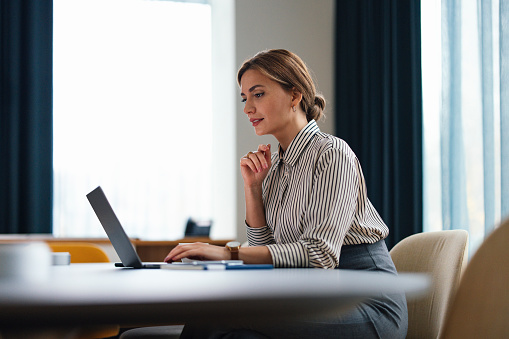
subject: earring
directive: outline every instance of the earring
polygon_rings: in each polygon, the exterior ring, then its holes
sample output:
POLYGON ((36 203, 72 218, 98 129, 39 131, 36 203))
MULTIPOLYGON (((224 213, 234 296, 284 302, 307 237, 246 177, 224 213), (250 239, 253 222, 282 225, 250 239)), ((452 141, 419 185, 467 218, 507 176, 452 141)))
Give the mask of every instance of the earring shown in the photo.
POLYGON ((294 112, 296 112, 296 106, 292 106, 293 113, 294 112))

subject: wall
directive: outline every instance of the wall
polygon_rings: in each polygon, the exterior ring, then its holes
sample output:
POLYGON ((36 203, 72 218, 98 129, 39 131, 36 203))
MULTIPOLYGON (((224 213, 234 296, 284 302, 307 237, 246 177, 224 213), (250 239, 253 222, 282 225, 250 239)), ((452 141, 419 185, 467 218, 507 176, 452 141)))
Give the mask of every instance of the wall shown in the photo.
MULTIPOLYGON (((290 50, 300 56, 311 70, 318 90, 325 96, 327 103, 325 120, 320 120, 319 125, 322 131, 333 134, 334 121, 333 79, 334 71, 334 0, 236 0, 235 5, 235 57, 237 69, 244 60, 252 56, 259 51, 274 48, 282 48, 290 50)), ((252 127, 245 116, 238 91, 236 110, 236 147, 235 154, 238 160, 250 150, 255 150, 260 143, 271 143, 274 147, 278 144, 272 136, 262 137, 256 136, 252 127)), ((238 168, 236 172, 237 238, 242 241, 246 240, 244 221, 245 217, 245 209, 242 177, 238 168)))

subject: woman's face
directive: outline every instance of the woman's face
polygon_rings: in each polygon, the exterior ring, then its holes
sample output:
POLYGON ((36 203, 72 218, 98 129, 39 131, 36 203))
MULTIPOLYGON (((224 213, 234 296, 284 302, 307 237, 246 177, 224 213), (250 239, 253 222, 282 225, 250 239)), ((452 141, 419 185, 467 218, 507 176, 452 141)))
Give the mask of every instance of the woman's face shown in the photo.
POLYGON ((291 124, 291 119, 295 116, 292 111, 292 93, 283 89, 280 84, 270 79, 257 70, 251 69, 245 72, 241 79, 241 94, 242 100, 245 104, 244 110, 254 128, 257 135, 265 135, 270 134, 275 136, 278 140, 284 136, 285 132, 291 124))

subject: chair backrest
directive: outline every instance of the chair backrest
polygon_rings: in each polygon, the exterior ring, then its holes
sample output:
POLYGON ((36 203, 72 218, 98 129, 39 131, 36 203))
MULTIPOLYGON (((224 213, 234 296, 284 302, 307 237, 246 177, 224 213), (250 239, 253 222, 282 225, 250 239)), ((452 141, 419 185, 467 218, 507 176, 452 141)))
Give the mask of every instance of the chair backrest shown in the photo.
POLYGON ((428 294, 421 298, 407 301, 409 320, 407 338, 437 338, 452 296, 458 287, 461 274, 466 263, 468 252, 468 232, 464 230, 446 230, 448 231, 428 232, 414 234, 402 240, 391 249, 390 253, 398 272, 416 272, 429 274, 432 279, 432 286, 428 294))
MULTIPOLYGON (((71 256, 71 263, 92 263, 111 262, 106 252, 99 246, 93 243, 81 242, 48 242, 48 245, 53 252, 69 252, 71 256)), ((109 324, 105 325, 99 324, 101 325, 86 326, 76 329, 73 338, 80 339, 89 339, 114 337, 118 336, 121 327, 117 324, 109 324)))
POLYGON ((440 338, 509 338, 509 218, 488 236, 474 254, 468 263, 456 294, 451 303, 440 338))
POLYGON ((71 256, 71 263, 90 263, 107 262, 111 262, 108 256, 104 250, 96 244, 83 242, 48 242, 49 246, 53 252, 69 252, 71 256))

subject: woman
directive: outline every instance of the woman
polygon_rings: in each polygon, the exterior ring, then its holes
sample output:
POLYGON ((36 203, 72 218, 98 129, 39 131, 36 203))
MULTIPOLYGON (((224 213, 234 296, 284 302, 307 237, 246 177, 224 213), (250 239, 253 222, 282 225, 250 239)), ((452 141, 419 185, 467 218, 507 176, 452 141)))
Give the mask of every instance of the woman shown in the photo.
MULTIPOLYGON (((271 145, 260 145, 257 150, 241 158, 240 165, 244 186, 246 209, 246 226, 249 246, 238 249, 238 257, 246 263, 271 263, 276 267, 303 267, 375 270, 397 274, 383 239, 388 236, 388 229, 369 200, 360 164, 354 153, 343 140, 320 131, 315 121, 322 117, 325 104, 324 98, 316 93, 315 87, 306 65, 297 55, 285 50, 270 50, 259 53, 245 62, 239 70, 237 78, 240 87, 244 110, 257 135, 272 135, 280 142, 277 151, 271 154, 271 145)), ((404 338, 407 330, 407 309, 404 295, 393 295, 369 300, 348 314, 305 322, 282 323, 275 327, 252 327, 247 324, 226 325, 210 328, 188 325, 184 330, 182 337, 238 338, 251 337, 272 337, 276 338, 295 337, 324 338, 330 336, 345 338, 404 338)), ((231 259, 230 249, 196 243, 176 246, 166 257, 166 262, 177 261, 185 257, 209 260, 231 259)))

